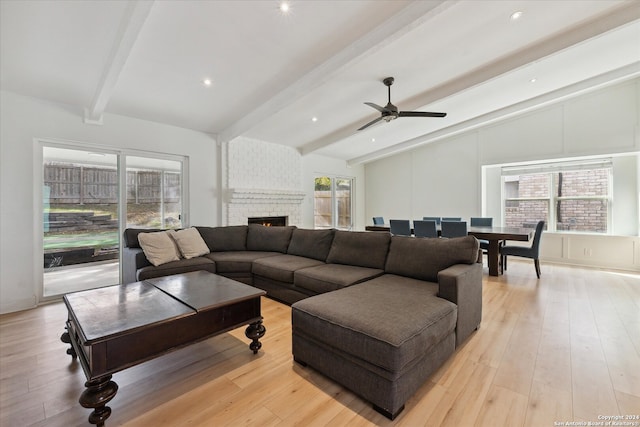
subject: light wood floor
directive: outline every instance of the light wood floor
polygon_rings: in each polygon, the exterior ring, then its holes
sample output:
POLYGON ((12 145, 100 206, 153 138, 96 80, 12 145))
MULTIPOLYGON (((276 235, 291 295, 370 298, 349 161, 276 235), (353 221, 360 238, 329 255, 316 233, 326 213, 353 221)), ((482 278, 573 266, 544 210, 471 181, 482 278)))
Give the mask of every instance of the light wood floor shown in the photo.
MULTIPOLYGON (((113 375, 120 389, 110 404, 113 412, 107 426, 291 426, 554 426, 554 422, 598 421, 598 416, 640 414, 640 276, 628 274, 543 264, 543 277, 537 281, 532 262, 510 260, 508 273, 498 278, 485 276, 482 326, 408 402, 404 411, 393 423, 375 412, 368 403, 312 370, 293 363, 291 353, 290 308, 266 298, 262 303, 266 329, 262 350, 254 357, 241 328, 113 375)), ((59 341, 67 314, 62 302, 23 312, 0 316, 0 426, 65 426, 86 425, 89 412, 77 403, 85 380, 80 366, 65 354, 66 346, 59 341)))

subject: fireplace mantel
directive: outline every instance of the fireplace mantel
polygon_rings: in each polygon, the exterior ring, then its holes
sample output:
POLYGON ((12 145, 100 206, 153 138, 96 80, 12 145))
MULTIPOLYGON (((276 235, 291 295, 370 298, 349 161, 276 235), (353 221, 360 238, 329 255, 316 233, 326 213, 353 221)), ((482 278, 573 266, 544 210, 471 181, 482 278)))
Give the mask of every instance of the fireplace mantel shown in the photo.
POLYGON ((306 194, 305 192, 296 190, 272 189, 254 189, 236 188, 230 190, 229 197, 229 203, 258 203, 281 204, 302 204, 306 194))

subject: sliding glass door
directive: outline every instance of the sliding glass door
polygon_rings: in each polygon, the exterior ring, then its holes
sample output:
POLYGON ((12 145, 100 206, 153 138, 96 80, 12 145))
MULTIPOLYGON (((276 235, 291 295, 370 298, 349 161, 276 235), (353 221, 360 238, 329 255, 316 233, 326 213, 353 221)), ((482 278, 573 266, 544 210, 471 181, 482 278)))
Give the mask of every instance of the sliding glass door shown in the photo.
POLYGON ((43 297, 47 298, 74 291, 111 285, 120 283, 119 254, 122 231, 127 227, 154 228, 176 228, 182 226, 183 159, 166 159, 102 150, 52 144, 42 146, 42 176, 43 260, 44 264, 43 297))

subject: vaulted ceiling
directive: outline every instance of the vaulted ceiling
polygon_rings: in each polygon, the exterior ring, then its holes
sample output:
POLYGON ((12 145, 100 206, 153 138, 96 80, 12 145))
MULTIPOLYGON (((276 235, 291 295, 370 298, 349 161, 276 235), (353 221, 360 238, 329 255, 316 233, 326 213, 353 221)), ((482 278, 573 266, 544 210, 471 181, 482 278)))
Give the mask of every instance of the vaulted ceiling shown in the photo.
POLYGON ((478 0, 386 1, 382 0, 336 1, 290 0, 288 13, 281 11, 277 0, 237 1, 64 1, 0 1, 0 88, 82 108, 86 122, 101 123, 105 112, 165 123, 215 134, 224 142, 243 136, 294 147, 304 154, 315 152, 358 164, 606 85, 640 76, 640 2, 635 0, 539 1, 478 0), (392 102, 402 110, 446 111, 446 118, 401 118, 357 131, 359 127, 380 115, 364 101, 386 105, 388 92, 381 80, 388 76, 396 77, 391 92, 392 102), (521 12, 519 19, 511 19, 514 12, 521 12))

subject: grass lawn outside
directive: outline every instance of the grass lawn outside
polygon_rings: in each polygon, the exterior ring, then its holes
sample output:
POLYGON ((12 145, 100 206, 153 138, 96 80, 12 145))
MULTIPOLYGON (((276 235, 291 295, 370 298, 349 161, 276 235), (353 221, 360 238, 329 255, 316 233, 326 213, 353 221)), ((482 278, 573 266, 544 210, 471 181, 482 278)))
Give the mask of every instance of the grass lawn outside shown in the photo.
MULTIPOLYGON (((106 229, 104 230, 89 230, 55 231, 45 232, 43 238, 44 251, 49 251, 82 248, 111 249, 119 247, 119 233, 117 229, 106 229)), ((160 215, 160 207, 159 203, 145 204, 127 203, 127 222, 128 226, 148 228, 167 228, 162 226, 160 215)), ((87 204, 83 205, 71 204, 57 204, 45 209, 45 213, 92 213, 96 216, 108 215, 112 218, 117 218, 118 212, 117 204, 87 204)), ((164 209, 174 208, 169 212, 165 213, 167 226, 179 226, 179 204, 167 204, 164 209)))

